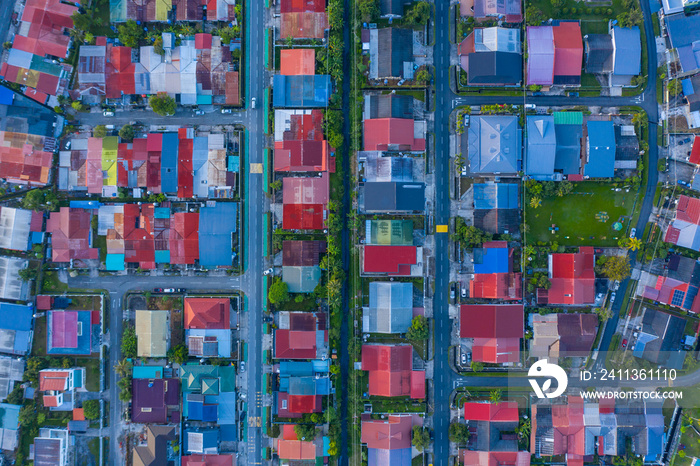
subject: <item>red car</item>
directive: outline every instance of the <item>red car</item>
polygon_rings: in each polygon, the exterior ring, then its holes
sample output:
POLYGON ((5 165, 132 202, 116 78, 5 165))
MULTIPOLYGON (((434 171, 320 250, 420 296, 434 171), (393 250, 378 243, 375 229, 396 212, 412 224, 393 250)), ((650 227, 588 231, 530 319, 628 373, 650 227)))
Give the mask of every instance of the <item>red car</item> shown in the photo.
POLYGON ((622 344, 622 348, 626 348, 627 346, 628 341, 627 339, 623 339, 622 344))

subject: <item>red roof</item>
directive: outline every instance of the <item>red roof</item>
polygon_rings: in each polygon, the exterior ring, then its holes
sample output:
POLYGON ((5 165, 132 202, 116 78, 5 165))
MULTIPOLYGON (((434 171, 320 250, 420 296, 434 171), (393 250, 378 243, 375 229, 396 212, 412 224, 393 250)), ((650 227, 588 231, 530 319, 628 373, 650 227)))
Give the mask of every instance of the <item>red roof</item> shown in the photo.
POLYGON ((21 19, 29 27, 24 31, 27 35, 16 35, 13 44, 13 48, 34 54, 40 57, 53 56, 64 59, 68 53, 68 47, 71 38, 63 32, 73 28, 72 14, 78 11, 77 6, 62 3, 58 0, 27 0, 21 19))
POLYGON ((303 414, 314 413, 323 413, 322 395, 290 395, 284 392, 276 392, 277 396, 277 416, 284 418, 301 418, 303 414))
POLYGON ((500 452, 481 451, 461 450, 463 464, 474 466, 529 466, 531 454, 527 451, 509 452, 500 452))
POLYGON ((517 402, 512 401, 510 402, 503 402, 495 404, 491 403, 473 402, 464 402, 464 416, 465 420, 496 422, 518 422, 519 419, 518 406, 517 402))
POLYGON ((5 178, 12 182, 34 186, 44 185, 48 183, 53 159, 53 153, 48 151, 44 150, 46 139, 40 136, 17 132, 5 131, 0 133, 0 178, 5 178))
POLYGON ((274 163, 274 171, 302 172, 315 172, 328 171, 329 167, 330 147, 327 141, 301 140, 287 140, 275 142, 274 163))
POLYGON ((211 49, 212 45, 212 35, 205 33, 196 33, 195 36, 195 49, 199 50, 204 49, 211 49))
POLYGON ((82 408, 74 408, 73 411, 73 420, 76 421, 85 421, 84 409, 82 408))
POLYGON ((470 297, 475 298, 510 300, 518 300, 522 298, 522 275, 519 273, 495 273, 491 274, 474 274, 473 280, 469 282, 470 290, 470 297))
POLYGON ((187 137, 187 128, 180 128, 179 132, 178 157, 178 187, 177 196, 180 198, 190 198, 194 196, 193 185, 193 139, 187 137))
POLYGON ((325 208, 323 204, 285 204, 283 207, 283 228, 290 230, 320 230, 324 228, 324 214, 325 208))
POLYGON ((280 56, 280 74, 285 75, 315 75, 315 49, 286 49, 281 51, 280 56))
POLYGON ((275 331, 275 357, 279 359, 313 359, 317 357, 316 338, 316 330, 297 330, 279 329, 275 331))
POLYGON ((42 104, 45 104, 48 98, 49 94, 42 92, 36 90, 30 87, 26 87, 24 91, 24 95, 42 104))
POLYGON ((44 395, 43 398, 43 403, 45 407, 56 407, 60 406, 59 401, 60 395, 44 395))
POLYGON ((221 298, 191 298, 187 297, 184 303, 185 308, 184 310, 185 314, 184 323, 185 329, 230 329, 230 303, 229 299, 221 298))
POLYGON ((398 276, 410 276, 411 272, 411 265, 416 265, 418 262, 417 252, 418 250, 416 246, 390 246, 368 245, 363 247, 363 273, 380 273, 398 276))
POLYGON ((49 310, 52 308, 53 304, 53 297, 51 296, 44 295, 40 295, 36 297, 36 306, 38 310, 49 310))
POLYGON ((361 443, 366 444, 368 448, 387 450, 391 450, 411 448, 412 432, 413 420, 411 415, 389 415, 387 419, 379 419, 362 421, 361 426, 361 443))
POLYGON ((411 371, 411 386, 410 399, 424 399, 426 396, 426 376, 425 371, 411 371))
POLYGON ((282 141, 301 140, 324 141, 323 129, 324 123, 324 116, 323 111, 316 109, 312 110, 305 110, 304 113, 294 113, 289 115, 289 128, 282 133, 282 141))
POLYGON ((174 213, 170 221, 170 233, 169 237, 170 255, 170 263, 175 264, 194 264, 199 258, 199 240, 198 236, 199 228, 199 213, 195 212, 180 212, 174 213))
POLYGON ((60 211, 51 213, 47 222, 46 232, 52 234, 52 262, 70 262, 71 259, 98 259, 98 249, 91 248, 91 232, 92 228, 91 223, 92 214, 89 210, 65 207, 61 207, 60 211))
POLYGON ((414 139, 414 120, 410 119, 388 118, 381 118, 379 119, 369 119, 364 121, 364 150, 387 150, 391 144, 392 149, 400 150, 421 151, 425 150, 425 139, 414 139))
POLYGON ((690 223, 700 225, 700 199, 689 197, 685 195, 681 195, 678 201, 676 215, 676 219, 690 223))
POLYGON ((486 339, 495 338, 522 338, 524 330, 524 313, 522 304, 500 304, 496 305, 476 304, 467 304, 461 305, 460 314, 460 338, 482 338, 486 339))
POLYGON ((520 338, 474 338, 472 349, 472 357, 474 361, 490 363, 497 363, 518 362, 520 359, 519 353, 520 347, 520 338))
POLYGON ((695 136, 693 140, 693 142, 691 154, 689 159, 689 163, 696 164, 696 165, 700 164, 700 136, 695 136))
POLYGON ((52 348, 77 348, 78 344, 78 313, 75 311, 52 311, 51 314, 52 321, 50 334, 52 348))
POLYGON ((290 440, 279 439, 278 441, 277 452, 280 459, 287 460, 316 460, 316 446, 312 441, 290 440))
POLYGON ((425 378, 424 371, 412 371, 412 358, 413 350, 411 345, 383 345, 369 344, 362 347, 362 370, 369 371, 369 394, 375 396, 407 396, 420 395, 418 384, 419 372, 425 378), (416 384, 416 390, 412 390, 412 384, 416 384))
POLYGON ((39 372, 39 391, 65 391, 68 387, 68 381, 70 374, 68 371, 43 370, 39 372))
POLYGON ((325 12, 326 9, 325 0, 281 0, 280 5, 281 11, 282 13, 297 12, 325 12))
POLYGON ((548 303, 553 304, 592 304, 595 300, 595 256, 593 247, 580 247, 578 253, 551 254, 549 261, 549 271, 551 286, 548 292, 548 303))
POLYGON ((561 76, 580 76, 582 70, 583 46, 580 26, 578 22, 562 22, 557 26, 553 26, 554 48, 555 52, 554 63, 554 75, 561 76))
POLYGON ((234 71, 228 71, 225 75, 225 103, 228 105, 236 105, 236 106, 240 104, 239 83, 239 77, 238 72, 234 71))
POLYGON ((105 89, 107 98, 120 98, 123 94, 128 95, 135 94, 135 78, 136 64, 131 62, 132 48, 123 46, 115 46, 108 43, 106 55, 107 61, 105 67, 105 89))
POLYGON ((233 455, 190 455, 182 457, 182 466, 234 466, 235 464, 233 455))
POLYGON ((283 180, 283 204, 327 204, 329 197, 329 183, 330 177, 328 173, 322 173, 321 176, 309 177, 285 177, 283 180))

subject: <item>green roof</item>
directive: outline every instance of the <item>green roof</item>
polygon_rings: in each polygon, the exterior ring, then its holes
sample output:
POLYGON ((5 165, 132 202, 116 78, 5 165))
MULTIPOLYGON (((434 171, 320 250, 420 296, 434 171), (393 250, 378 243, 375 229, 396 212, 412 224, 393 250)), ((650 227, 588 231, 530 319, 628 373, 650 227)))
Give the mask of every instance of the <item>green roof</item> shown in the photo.
POLYGON ((202 395, 219 395, 219 379, 212 377, 202 377, 201 381, 202 391, 202 395))
POLYGON ((219 366, 219 381, 220 383, 219 388, 220 392, 234 392, 236 387, 236 372, 235 367, 231 366, 219 366))
POLYGON ((554 121, 555 125, 583 125, 583 116, 582 112, 553 112, 554 121))
POLYGON ((413 245, 413 224, 411 220, 394 220, 382 219, 380 220, 367 220, 366 229, 366 236, 368 236, 368 244, 375 245, 413 245))
POLYGON ((192 364, 188 364, 181 367, 181 379, 183 387, 183 391, 192 392, 202 392, 202 380, 206 378, 218 378, 218 366, 192 364))

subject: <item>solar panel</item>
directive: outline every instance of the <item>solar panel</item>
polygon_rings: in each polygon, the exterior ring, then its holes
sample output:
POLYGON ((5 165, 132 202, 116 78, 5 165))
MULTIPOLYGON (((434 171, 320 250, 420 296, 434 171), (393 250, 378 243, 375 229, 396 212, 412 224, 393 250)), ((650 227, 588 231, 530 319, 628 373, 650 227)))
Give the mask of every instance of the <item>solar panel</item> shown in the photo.
POLYGON ((671 305, 679 307, 682 305, 685 294, 683 291, 679 290, 674 290, 673 296, 672 300, 671 305))

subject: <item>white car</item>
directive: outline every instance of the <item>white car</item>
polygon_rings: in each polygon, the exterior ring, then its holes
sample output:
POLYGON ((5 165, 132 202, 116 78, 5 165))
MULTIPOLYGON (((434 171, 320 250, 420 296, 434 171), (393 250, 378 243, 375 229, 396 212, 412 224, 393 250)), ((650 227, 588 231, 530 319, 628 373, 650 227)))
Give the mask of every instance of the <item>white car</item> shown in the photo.
POLYGON ((195 116, 196 115, 200 116, 205 114, 206 113, 202 110, 196 110, 195 112, 195 116))
POLYGON ((103 112, 103 116, 108 117, 114 117, 116 112, 107 110, 103 112))
POLYGON ((266 270, 263 273, 263 275, 269 275, 273 273, 273 268, 270 268, 266 270))
POLYGON ((232 113, 232 109, 228 108, 222 108, 221 111, 222 114, 230 114, 232 113))
POLYGON ((242 361, 240 364, 240 371, 241 373, 245 372, 245 361, 242 361))
POLYGON ((632 228, 630 231, 630 238, 635 238, 636 236, 636 228, 632 228))
POLYGON ((251 100, 251 106, 254 110, 256 107, 256 99, 254 96, 251 100))

